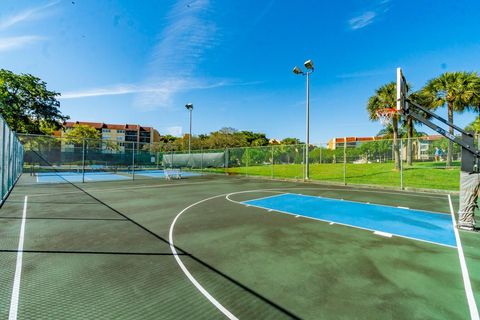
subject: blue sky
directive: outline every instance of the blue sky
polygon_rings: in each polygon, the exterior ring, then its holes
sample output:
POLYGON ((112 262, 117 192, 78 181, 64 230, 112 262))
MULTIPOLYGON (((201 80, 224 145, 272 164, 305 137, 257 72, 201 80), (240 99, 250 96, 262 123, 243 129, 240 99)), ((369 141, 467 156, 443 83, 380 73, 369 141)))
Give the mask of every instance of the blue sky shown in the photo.
MULTIPOLYGON (((311 77, 311 143, 325 142, 332 137, 375 135, 381 128, 381 124, 369 122, 366 110, 367 99, 379 85, 395 80, 395 68, 401 66, 414 88, 419 88, 428 80, 446 71, 480 71, 480 1, 385 0, 381 1, 283 1, 223 0, 101 1, 91 0, 47 1, 1 0, 0 5, 0 67, 19 73, 31 73, 46 81, 49 88, 62 93, 61 110, 75 120, 141 124, 155 127, 163 134, 179 134, 188 130, 188 114, 184 107, 187 102, 193 103, 193 134, 212 132, 226 126, 265 133, 274 138, 297 137, 304 140, 305 116, 305 78, 292 74, 292 68, 308 59, 315 61, 315 72, 311 77)), ((454 116, 458 125, 464 126, 475 118, 475 113, 454 116)))

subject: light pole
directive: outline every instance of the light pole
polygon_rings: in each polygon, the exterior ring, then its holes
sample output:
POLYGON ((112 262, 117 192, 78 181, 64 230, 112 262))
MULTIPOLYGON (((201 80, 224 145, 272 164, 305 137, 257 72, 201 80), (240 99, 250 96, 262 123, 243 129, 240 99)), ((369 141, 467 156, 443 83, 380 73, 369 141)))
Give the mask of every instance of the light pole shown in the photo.
POLYGON ((314 72, 314 65, 312 60, 308 60, 304 63, 305 69, 306 67, 306 72, 303 71, 297 66, 294 67, 293 72, 298 75, 306 75, 306 142, 305 157, 304 161, 305 165, 305 180, 309 180, 309 119, 310 99, 309 78, 310 74, 314 72))
POLYGON ((192 127, 192 116, 193 104, 191 103, 187 103, 185 106, 187 110, 189 110, 190 125, 189 130, 189 140, 188 144, 189 150, 189 155, 191 152, 191 145, 192 127))

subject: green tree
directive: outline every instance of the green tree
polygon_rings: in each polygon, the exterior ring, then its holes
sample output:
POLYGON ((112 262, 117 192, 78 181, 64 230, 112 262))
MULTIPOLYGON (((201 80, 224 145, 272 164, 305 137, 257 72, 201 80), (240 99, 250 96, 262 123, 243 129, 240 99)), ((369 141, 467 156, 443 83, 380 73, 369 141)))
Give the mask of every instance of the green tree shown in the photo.
POLYGON ((249 146, 264 146, 268 145, 268 141, 269 141, 264 133, 257 133, 249 131, 241 131, 241 134, 243 134, 249 146))
POLYGON ((281 144, 286 145, 290 145, 301 144, 301 141, 297 138, 292 138, 288 137, 281 140, 281 144))
MULTIPOLYGON (((478 74, 474 72, 447 72, 431 80, 427 83, 420 93, 423 97, 424 101, 430 109, 434 109, 447 105, 448 121, 453 124, 453 116, 454 112, 461 113, 467 110, 471 110, 480 104, 480 78, 478 74)), ((453 143, 450 141, 448 145, 447 158, 446 166, 451 166, 452 161, 453 143)), ((449 129, 450 134, 454 134, 453 128, 449 129)))
POLYGON ((83 143, 84 140, 99 140, 101 136, 100 132, 91 126, 76 124, 73 128, 65 133, 64 137, 67 143, 74 144, 79 144, 83 143))
POLYGON ((61 123, 70 117, 62 115, 59 110, 60 102, 56 99, 60 94, 56 92, 48 90, 44 81, 30 74, 21 74, 19 75, 4 69, 0 69, 0 112, 12 130, 21 133, 31 133, 35 134, 42 133, 49 133, 42 130, 46 129, 48 131, 52 126, 56 129, 61 128, 61 123))
POLYGON ((210 148, 217 148, 238 147, 247 146, 247 141, 244 135, 235 129, 231 128, 223 128, 218 131, 211 133, 209 137, 206 141, 207 146, 210 148))
MULTIPOLYGON (((369 115, 370 120, 375 121, 379 120, 377 113, 377 111, 387 108, 396 108, 396 82, 391 82, 380 87, 376 90, 374 95, 369 98, 367 106, 367 110, 369 115)), ((393 142, 395 165, 395 169, 400 170, 400 151, 398 145, 398 124, 400 119, 400 115, 396 112, 392 117, 392 124, 393 142)))
POLYGON ((477 118, 475 120, 465 127, 465 131, 472 132, 477 139, 478 145, 479 147, 480 145, 480 116, 477 116, 477 118))

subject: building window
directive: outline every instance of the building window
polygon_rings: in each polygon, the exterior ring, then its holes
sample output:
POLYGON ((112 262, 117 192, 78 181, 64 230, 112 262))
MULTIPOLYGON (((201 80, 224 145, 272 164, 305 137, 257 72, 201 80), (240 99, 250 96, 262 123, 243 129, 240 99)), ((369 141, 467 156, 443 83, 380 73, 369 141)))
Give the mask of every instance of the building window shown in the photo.
POLYGON ((109 132, 112 130, 108 129, 102 129, 102 132, 109 132))
POLYGON ((124 136, 117 136, 117 140, 122 141, 124 141, 124 136))
POLYGON ((125 133, 125 130, 117 130, 117 133, 125 133))

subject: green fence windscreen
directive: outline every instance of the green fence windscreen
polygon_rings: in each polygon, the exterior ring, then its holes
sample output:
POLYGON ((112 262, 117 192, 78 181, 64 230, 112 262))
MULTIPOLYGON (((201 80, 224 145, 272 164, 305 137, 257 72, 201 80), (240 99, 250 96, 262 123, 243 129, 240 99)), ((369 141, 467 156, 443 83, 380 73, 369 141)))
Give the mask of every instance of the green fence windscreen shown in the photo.
POLYGON ((3 118, 0 115, 0 162, 1 166, 0 179, 1 198, 0 203, 3 203, 6 197, 13 187, 22 172, 23 164, 23 147, 16 135, 8 126, 3 118))

